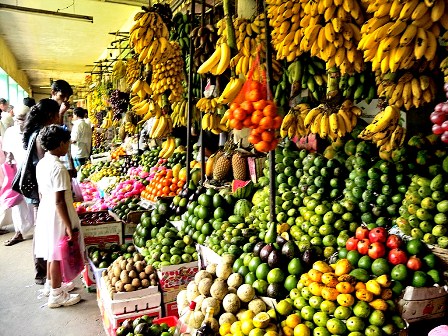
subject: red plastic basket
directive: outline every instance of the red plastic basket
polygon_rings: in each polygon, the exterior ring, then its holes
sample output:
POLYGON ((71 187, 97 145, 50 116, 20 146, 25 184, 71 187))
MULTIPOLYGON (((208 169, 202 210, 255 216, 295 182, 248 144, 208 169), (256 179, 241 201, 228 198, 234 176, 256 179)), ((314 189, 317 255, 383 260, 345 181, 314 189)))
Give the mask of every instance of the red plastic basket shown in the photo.
POLYGON ((178 319, 177 317, 173 316, 167 316, 169 317, 165 317, 153 320, 153 323, 158 324, 166 323, 169 327, 174 327, 177 325, 178 319))

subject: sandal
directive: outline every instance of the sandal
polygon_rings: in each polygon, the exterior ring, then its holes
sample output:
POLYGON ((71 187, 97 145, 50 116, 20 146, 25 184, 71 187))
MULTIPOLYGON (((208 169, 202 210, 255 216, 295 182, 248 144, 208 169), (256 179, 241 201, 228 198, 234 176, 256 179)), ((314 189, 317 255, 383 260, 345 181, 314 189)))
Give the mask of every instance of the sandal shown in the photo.
POLYGON ((12 238, 4 242, 4 245, 7 246, 11 246, 23 241, 25 241, 24 240, 21 234, 19 233, 20 234, 16 235, 12 238))
POLYGON ((0 229, 0 235, 9 233, 9 231, 4 229, 0 229))

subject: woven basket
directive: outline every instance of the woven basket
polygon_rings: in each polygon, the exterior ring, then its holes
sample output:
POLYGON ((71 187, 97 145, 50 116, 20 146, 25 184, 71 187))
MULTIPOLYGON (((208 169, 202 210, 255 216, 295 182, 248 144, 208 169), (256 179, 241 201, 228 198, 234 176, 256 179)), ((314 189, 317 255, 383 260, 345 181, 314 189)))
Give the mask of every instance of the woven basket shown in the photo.
POLYGON ((437 257, 439 261, 444 267, 444 269, 447 269, 448 267, 448 249, 444 249, 434 245, 428 245, 428 246, 433 254, 437 257))

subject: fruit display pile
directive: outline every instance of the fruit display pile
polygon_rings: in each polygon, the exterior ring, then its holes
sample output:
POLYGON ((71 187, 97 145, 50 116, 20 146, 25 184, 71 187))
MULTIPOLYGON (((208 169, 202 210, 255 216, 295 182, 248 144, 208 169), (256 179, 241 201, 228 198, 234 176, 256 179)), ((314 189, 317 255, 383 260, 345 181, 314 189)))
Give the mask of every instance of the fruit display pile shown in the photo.
POLYGON ((146 315, 144 315, 133 320, 131 319, 127 319, 121 323, 120 327, 116 331, 116 336, 139 335, 166 336, 173 336, 175 331, 175 327, 170 327, 164 322, 161 323, 153 318, 146 315))

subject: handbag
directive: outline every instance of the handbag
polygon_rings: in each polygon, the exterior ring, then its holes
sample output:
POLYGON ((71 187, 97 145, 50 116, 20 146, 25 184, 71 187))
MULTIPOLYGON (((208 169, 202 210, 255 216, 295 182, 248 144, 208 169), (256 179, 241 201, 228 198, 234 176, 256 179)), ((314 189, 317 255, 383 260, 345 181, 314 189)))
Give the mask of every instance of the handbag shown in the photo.
POLYGON ((76 278, 82 271, 84 267, 84 260, 83 255, 81 251, 79 240, 80 240, 80 234, 79 230, 74 229, 73 232, 72 240, 68 241, 68 236, 64 236, 59 242, 58 247, 60 251, 61 259, 60 263, 61 267, 62 278, 64 282, 69 282, 76 278))
POLYGON ((39 199, 38 186, 36 176, 36 164, 33 151, 35 144, 38 132, 36 130, 31 136, 28 143, 28 146, 24 162, 20 168, 17 172, 12 183, 12 190, 16 191, 20 193, 24 196, 31 199, 39 199))

